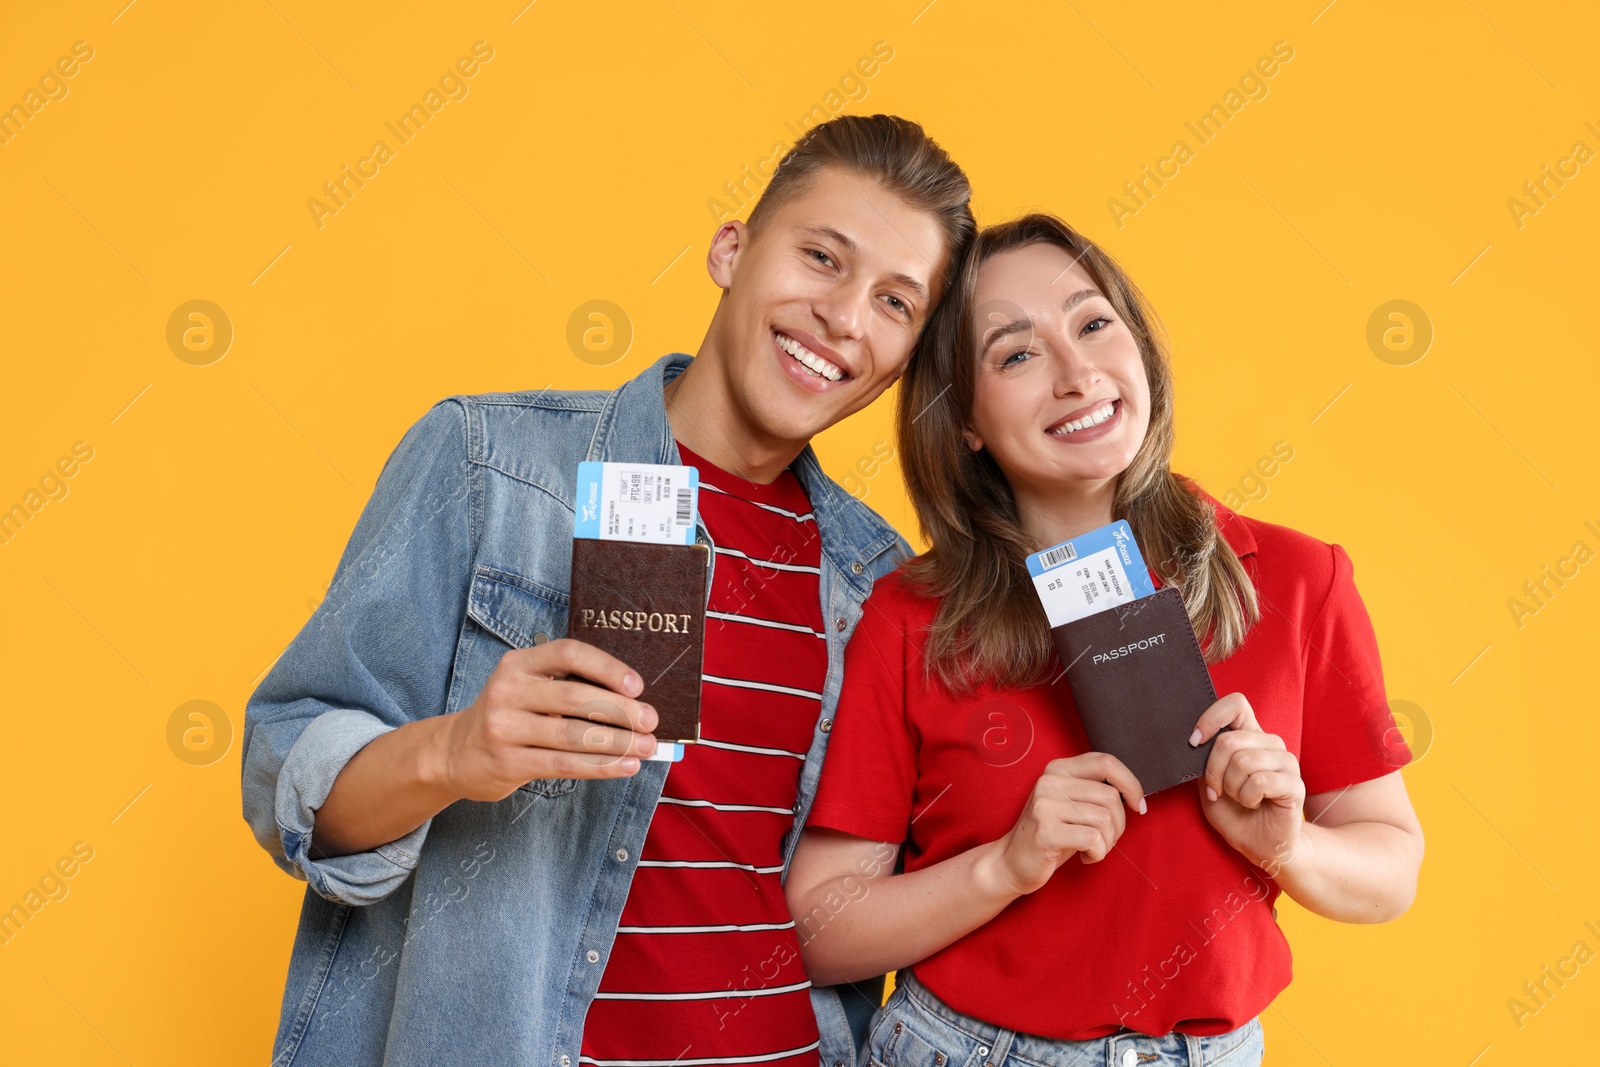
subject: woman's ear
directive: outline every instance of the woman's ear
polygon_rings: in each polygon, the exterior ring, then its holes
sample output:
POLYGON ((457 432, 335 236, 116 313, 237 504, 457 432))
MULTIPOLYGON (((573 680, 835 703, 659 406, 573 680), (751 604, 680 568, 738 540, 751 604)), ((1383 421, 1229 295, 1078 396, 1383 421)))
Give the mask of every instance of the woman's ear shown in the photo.
POLYGON ((981 451, 983 447, 983 442, 977 433, 969 425, 963 427, 962 436, 970 451, 975 453, 981 451))
POLYGON ((748 230, 744 222, 736 219, 720 225, 714 236, 707 257, 708 274, 717 286, 724 290, 730 289, 736 272, 737 259, 748 238, 748 230))

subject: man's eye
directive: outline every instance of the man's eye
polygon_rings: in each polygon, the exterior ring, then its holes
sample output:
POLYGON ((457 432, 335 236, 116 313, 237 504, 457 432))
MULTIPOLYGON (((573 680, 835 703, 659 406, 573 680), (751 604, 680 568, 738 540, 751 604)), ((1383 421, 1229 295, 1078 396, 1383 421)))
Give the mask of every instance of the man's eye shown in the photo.
POLYGON ((1105 327, 1101 326, 1097 329, 1093 330, 1089 329, 1097 323, 1102 323, 1108 326, 1112 324, 1112 320, 1104 316, 1100 316, 1085 324, 1083 331, 1084 333, 1091 332, 1098 332, 1105 327))

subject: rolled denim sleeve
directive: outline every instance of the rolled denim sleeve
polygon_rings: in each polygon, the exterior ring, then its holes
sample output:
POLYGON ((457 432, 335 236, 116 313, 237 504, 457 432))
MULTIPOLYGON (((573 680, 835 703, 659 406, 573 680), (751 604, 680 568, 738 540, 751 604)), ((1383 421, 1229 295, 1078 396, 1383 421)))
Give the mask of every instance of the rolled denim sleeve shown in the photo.
POLYGON ((408 430, 387 461, 339 561, 327 595, 246 704, 242 768, 243 814, 255 837, 277 865, 328 900, 362 906, 382 899, 401 885, 414 869, 432 820, 396 840, 359 854, 313 859, 309 853, 316 814, 348 760, 373 739, 402 724, 445 712, 454 651, 464 616, 475 536, 471 521, 474 489, 468 451, 467 413, 460 400, 441 400, 408 430))

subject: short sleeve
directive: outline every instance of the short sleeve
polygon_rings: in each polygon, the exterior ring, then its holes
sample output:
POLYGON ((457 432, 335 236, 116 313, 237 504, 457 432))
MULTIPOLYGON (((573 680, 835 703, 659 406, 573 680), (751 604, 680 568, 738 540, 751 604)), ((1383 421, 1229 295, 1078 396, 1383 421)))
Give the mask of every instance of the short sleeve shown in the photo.
POLYGON ((880 580, 864 605, 864 613, 846 649, 843 682, 817 791, 806 826, 823 826, 874 841, 902 843, 908 834, 917 770, 917 745, 907 713, 907 650, 910 641, 896 591, 888 587, 901 579, 895 572, 880 580))
POLYGON ((1327 597, 1304 633, 1305 679, 1300 766, 1308 794, 1324 793, 1389 774, 1410 762, 1413 757, 1389 710, 1377 642, 1372 623, 1354 583, 1353 564, 1342 546, 1331 545, 1334 575, 1327 597))

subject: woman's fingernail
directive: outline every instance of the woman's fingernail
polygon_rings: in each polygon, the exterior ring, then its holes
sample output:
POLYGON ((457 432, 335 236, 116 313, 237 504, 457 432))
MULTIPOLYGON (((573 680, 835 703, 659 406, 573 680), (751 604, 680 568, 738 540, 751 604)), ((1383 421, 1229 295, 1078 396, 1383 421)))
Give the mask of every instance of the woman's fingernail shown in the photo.
POLYGON ((628 673, 624 679, 624 688, 631 692, 636 691, 640 686, 640 679, 636 674, 628 673))
POLYGON ((1141 797, 1138 809, 1138 811, 1141 815, 1147 813, 1147 803, 1145 798, 1141 797))
POLYGON ((641 765, 639 760, 631 757, 622 760, 622 768, 625 773, 630 775, 636 773, 639 769, 641 765))
POLYGON ((1218 799, 1218 795, 1215 789, 1209 786, 1207 786, 1206 790, 1209 801, 1216 802, 1218 799))
POLYGON ((1201 732, 1198 727, 1190 734, 1189 742, 1191 746, 1197 746, 1201 740, 1201 732))

